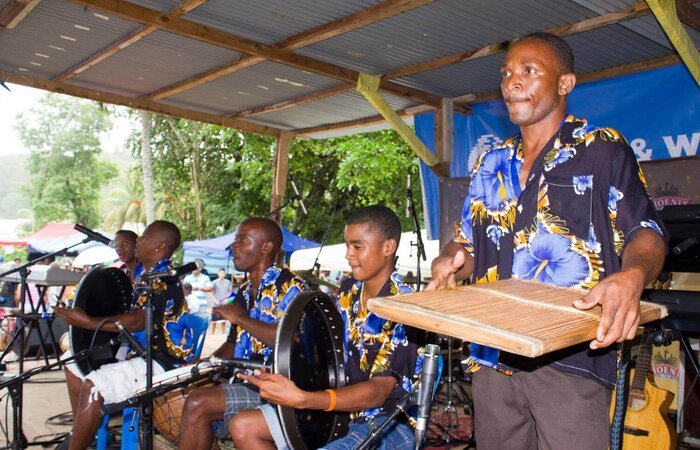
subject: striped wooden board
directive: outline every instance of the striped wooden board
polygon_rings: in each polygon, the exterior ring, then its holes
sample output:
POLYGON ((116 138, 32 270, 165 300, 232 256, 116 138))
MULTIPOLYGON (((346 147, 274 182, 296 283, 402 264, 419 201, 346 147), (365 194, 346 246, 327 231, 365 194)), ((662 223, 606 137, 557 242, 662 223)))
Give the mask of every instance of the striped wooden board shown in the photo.
MULTIPOLYGON (((602 308, 598 306, 586 311, 578 310, 572 306, 573 301, 585 295, 585 291, 575 288, 562 288, 535 282, 511 279, 491 283, 381 298, 371 298, 368 303, 369 309, 380 317, 426 330, 489 346, 520 355, 533 357, 595 339, 602 308)), ((666 307, 641 301, 641 324, 667 316, 666 307)))

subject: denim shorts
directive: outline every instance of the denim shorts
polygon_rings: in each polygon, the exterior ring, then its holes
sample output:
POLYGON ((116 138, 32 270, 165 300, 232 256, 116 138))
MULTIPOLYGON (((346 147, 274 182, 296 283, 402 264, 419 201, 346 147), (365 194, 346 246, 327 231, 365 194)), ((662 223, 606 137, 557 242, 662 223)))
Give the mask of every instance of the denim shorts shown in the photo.
MULTIPOLYGON (((348 434, 327 444, 323 449, 344 450, 352 450, 368 436, 372 430, 386 419, 386 415, 379 415, 371 419, 360 423, 350 422, 348 434)), ((414 430, 408 424, 395 422, 385 429, 381 439, 376 446, 376 450, 414 450, 414 430)), ((271 404, 265 404, 257 407, 262 411, 278 450, 290 450, 285 439, 276 406, 271 404)))

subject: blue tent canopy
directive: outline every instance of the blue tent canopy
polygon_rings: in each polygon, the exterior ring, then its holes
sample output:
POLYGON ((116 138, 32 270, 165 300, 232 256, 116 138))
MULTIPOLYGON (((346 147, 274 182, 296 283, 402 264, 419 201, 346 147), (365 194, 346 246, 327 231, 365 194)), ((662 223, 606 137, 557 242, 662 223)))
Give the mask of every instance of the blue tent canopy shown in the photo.
MULTIPOLYGON (((203 240, 187 241, 183 242, 183 264, 199 258, 205 261, 207 273, 213 274, 220 268, 226 269, 227 273, 233 273, 233 268, 231 262, 228 248, 235 238, 235 232, 217 237, 203 240)), ((286 227, 282 226, 283 240, 282 246, 288 258, 294 251, 307 248, 320 247, 319 243, 299 237, 291 232, 286 227)))

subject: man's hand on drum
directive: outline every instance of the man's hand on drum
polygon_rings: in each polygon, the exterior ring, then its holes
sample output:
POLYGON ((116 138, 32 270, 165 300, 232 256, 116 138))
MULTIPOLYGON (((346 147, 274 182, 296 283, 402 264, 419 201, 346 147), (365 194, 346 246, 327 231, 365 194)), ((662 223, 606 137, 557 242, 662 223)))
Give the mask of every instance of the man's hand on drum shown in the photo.
POLYGON ((233 302, 225 305, 217 306, 213 308, 213 314, 218 317, 220 317, 228 321, 232 324, 238 324, 243 317, 247 317, 247 313, 241 304, 237 302, 233 302))
POLYGON ((77 307, 73 308, 58 307, 54 309, 56 315, 64 320, 71 325, 86 329, 94 329, 95 325, 92 317, 88 316, 86 312, 82 309, 77 307))
POLYGON ((473 264, 473 260, 459 244, 451 243, 444 247, 439 256, 433 260, 431 269, 432 275, 431 280, 425 289, 427 291, 445 288, 455 288, 457 279, 465 279, 473 264))
POLYGON ((237 374, 239 378, 258 387, 260 396, 269 402, 280 405, 290 407, 297 409, 302 409, 306 408, 306 396, 308 393, 297 387, 295 383, 283 375, 264 372, 255 369, 254 375, 237 374))

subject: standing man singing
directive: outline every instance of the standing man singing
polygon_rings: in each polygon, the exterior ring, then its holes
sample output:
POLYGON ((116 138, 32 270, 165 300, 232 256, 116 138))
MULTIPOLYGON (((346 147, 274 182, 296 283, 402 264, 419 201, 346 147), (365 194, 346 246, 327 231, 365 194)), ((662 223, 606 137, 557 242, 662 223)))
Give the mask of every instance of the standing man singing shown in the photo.
POLYGON ((473 372, 473 391, 475 410, 475 434, 480 450, 508 448, 537 449, 607 449, 609 441, 609 407, 616 374, 616 343, 634 337, 639 323, 639 302, 643 286, 658 275, 664 261, 666 236, 647 191, 644 179, 631 148, 616 130, 597 126, 566 114, 566 101, 576 82, 573 66, 573 51, 563 39, 547 33, 536 33, 522 38, 508 51, 501 69, 501 90, 512 122, 518 125, 521 133, 480 156, 472 172, 469 192, 465 200, 460 233, 433 262, 430 289, 454 286, 456 281, 471 278, 476 284, 516 277, 566 287, 579 286, 590 291, 573 305, 582 310, 602 305, 602 316, 595 341, 531 360, 472 343, 469 362, 473 372))

